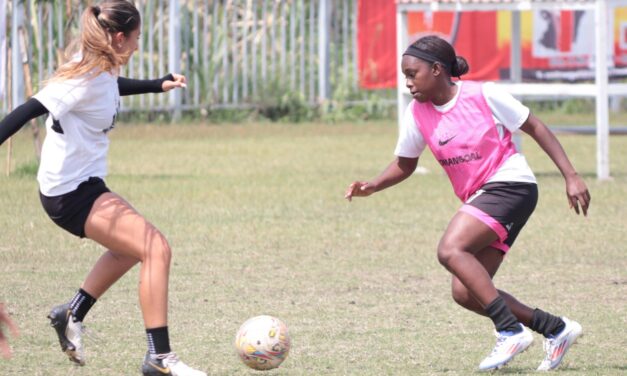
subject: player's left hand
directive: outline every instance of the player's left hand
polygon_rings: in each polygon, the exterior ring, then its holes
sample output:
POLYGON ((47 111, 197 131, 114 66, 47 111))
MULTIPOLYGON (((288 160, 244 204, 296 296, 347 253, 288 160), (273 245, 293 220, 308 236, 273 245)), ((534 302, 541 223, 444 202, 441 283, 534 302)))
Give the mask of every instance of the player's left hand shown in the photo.
POLYGON ((591 199, 591 196, 585 183, 579 175, 576 174, 566 179, 566 191, 569 203, 569 207, 574 209, 577 214, 579 214, 581 209, 584 216, 586 216, 591 199))
POLYGON ((186 82, 186 77, 183 75, 175 73, 171 73, 175 80, 167 80, 163 82, 162 87, 163 91, 166 92, 176 88, 185 88, 187 87, 186 82))

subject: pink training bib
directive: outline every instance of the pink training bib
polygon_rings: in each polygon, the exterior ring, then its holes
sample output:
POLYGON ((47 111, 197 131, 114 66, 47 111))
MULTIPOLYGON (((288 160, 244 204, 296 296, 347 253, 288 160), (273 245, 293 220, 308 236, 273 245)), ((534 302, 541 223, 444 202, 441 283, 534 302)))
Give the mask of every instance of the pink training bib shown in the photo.
POLYGON ((511 133, 504 128, 504 138, 500 137, 489 107, 482 93, 482 82, 465 81, 457 90, 461 90, 453 107, 444 113, 437 111, 431 102, 421 103, 414 100, 412 112, 418 128, 435 157, 447 173, 456 195, 464 202, 485 183, 516 150, 511 140, 511 133))

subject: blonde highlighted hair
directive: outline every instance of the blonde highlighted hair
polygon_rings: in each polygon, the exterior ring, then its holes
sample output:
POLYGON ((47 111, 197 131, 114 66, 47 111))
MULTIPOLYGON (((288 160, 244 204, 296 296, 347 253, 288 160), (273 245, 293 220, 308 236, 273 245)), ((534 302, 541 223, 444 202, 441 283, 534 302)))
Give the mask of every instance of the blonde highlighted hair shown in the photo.
POLYGON ((126 64, 132 52, 121 54, 115 51, 112 44, 114 34, 121 32, 128 37, 130 33, 140 27, 141 21, 140 15, 137 9, 131 2, 124 0, 107 0, 98 5, 90 6, 82 13, 80 37, 71 43, 66 52, 66 57, 69 61, 59 67, 51 79, 53 81, 67 79, 89 74, 95 75, 104 72, 114 72, 122 65, 126 64), (80 61, 74 58, 78 54, 80 61))

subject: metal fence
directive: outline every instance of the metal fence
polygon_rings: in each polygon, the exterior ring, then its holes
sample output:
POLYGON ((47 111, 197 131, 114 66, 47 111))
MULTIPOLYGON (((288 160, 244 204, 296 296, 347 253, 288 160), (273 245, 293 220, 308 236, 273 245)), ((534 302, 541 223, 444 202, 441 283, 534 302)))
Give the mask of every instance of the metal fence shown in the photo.
MULTIPOLYGON (((139 0, 134 2, 142 16, 142 31, 138 50, 123 70, 122 75, 135 78, 157 78, 171 72, 181 72, 188 77, 188 89, 172 91, 167 95, 149 95, 124 98, 123 109, 135 111, 170 111, 253 107, 269 96, 293 95, 312 105, 334 98, 338 91, 346 92, 357 91, 356 47, 356 28, 357 0, 139 0)), ((54 72, 70 39, 78 34, 80 14, 91 1, 0 0, 0 31, 0 56, 0 93, 5 93, 1 108, 4 113, 23 101, 31 92, 39 89, 42 82, 54 72)))

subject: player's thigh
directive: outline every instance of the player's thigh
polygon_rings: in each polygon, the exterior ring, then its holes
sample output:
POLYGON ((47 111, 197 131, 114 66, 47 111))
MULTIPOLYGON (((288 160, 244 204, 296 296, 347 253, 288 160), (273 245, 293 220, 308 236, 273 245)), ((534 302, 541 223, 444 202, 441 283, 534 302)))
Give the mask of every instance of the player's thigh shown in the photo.
POLYGON ((485 223, 474 216, 459 210, 449 223, 440 241, 439 250, 445 251, 448 249, 461 249, 472 253, 476 253, 492 244, 498 237, 495 231, 485 223))
POLYGON ((155 250, 170 250, 167 241, 163 235, 125 200, 113 192, 103 194, 95 201, 85 224, 85 230, 86 236, 116 253, 120 253, 143 261, 147 254, 155 250))

